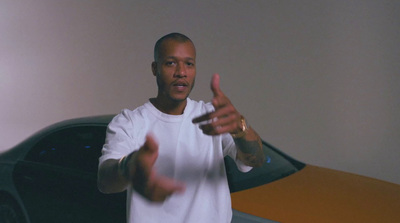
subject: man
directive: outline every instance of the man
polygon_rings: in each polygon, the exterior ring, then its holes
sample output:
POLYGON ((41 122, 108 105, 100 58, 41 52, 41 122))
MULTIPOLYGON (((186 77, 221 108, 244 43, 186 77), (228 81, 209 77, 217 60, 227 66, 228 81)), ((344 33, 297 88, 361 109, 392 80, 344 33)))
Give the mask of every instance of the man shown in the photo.
POLYGON ((246 125, 245 120, 219 88, 219 75, 212 76, 211 89, 214 95, 211 103, 197 102, 187 98, 194 86, 196 73, 196 51, 193 43, 187 36, 177 33, 171 33, 158 40, 154 50, 154 61, 151 67, 158 84, 158 94, 148 102, 134 110, 124 110, 109 124, 106 141, 99 164, 98 183, 99 190, 105 193, 114 193, 128 190, 127 201, 128 222, 219 222, 230 222, 232 217, 230 195, 225 172, 223 158, 226 154, 232 157, 242 171, 248 171, 251 167, 260 166, 264 161, 260 137, 254 130, 246 125))

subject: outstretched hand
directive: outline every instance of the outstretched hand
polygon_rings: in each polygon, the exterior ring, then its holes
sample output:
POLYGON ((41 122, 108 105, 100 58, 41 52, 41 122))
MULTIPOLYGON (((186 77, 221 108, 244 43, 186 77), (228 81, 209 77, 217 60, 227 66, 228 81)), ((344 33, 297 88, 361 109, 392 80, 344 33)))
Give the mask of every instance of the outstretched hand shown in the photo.
POLYGON ((193 118, 193 123, 200 123, 200 127, 204 134, 211 135, 217 135, 225 133, 235 133, 240 130, 240 124, 241 114, 238 112, 229 99, 222 91, 220 88, 220 77, 218 74, 214 74, 211 81, 211 90, 213 93, 212 104, 216 110, 214 112, 208 113, 194 119, 193 118))
POLYGON ((177 192, 183 192, 185 189, 184 185, 172 179, 162 176, 158 175, 153 167, 157 159, 158 155, 158 144, 151 135, 146 135, 146 141, 142 147, 136 152, 131 156, 128 162, 129 170, 129 176, 132 181, 133 188, 140 194, 149 200, 158 202, 163 201, 169 196, 177 192))

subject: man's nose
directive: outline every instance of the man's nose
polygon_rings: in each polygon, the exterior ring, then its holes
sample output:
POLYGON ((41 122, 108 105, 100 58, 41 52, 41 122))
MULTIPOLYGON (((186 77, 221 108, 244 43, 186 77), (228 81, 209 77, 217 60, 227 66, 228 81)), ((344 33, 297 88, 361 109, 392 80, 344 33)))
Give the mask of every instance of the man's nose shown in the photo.
POLYGON ((182 63, 178 63, 176 69, 175 75, 179 77, 186 77, 186 68, 184 64, 182 63))

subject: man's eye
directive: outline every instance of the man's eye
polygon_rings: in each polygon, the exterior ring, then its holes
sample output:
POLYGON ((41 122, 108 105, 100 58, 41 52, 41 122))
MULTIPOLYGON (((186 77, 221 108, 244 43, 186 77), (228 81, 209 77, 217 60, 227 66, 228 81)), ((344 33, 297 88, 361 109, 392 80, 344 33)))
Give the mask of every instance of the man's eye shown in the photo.
POLYGON ((168 61, 165 63, 167 66, 171 66, 175 64, 176 63, 172 61, 168 61))

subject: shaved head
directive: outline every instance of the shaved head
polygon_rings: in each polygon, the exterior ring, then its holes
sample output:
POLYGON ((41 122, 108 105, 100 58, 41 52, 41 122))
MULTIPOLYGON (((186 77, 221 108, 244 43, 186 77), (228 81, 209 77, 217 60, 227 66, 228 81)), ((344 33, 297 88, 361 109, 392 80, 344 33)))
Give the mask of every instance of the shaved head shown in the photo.
POLYGON ((154 49, 154 61, 158 62, 160 52, 162 51, 162 46, 164 42, 168 40, 172 40, 183 43, 186 42, 190 42, 194 45, 191 39, 185 35, 180 33, 170 33, 160 38, 156 43, 154 49))

